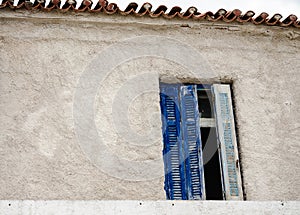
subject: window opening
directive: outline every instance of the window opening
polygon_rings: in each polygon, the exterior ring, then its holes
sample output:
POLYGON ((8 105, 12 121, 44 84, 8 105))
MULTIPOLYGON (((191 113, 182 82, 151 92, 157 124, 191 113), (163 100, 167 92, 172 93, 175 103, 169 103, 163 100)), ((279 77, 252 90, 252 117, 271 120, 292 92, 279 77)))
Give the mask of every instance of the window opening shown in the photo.
POLYGON ((201 135, 203 156, 204 164, 204 176, 205 184, 206 200, 224 200, 223 192, 221 174, 219 153, 218 146, 214 115, 214 104, 211 89, 211 85, 197 85, 198 108, 200 113, 200 121, 203 121, 200 124, 200 131, 201 135), (208 122, 210 121, 212 123, 202 123, 206 121, 208 122))

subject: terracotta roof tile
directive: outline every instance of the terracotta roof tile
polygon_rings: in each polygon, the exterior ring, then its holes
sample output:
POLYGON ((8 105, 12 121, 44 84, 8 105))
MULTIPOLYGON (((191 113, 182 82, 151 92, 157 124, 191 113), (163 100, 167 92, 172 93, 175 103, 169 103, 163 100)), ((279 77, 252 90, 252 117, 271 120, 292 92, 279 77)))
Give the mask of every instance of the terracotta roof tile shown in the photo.
POLYGON ((255 17, 255 13, 252 11, 248 11, 245 13, 237 9, 231 11, 227 11, 224 9, 220 9, 215 13, 209 11, 201 14, 196 7, 189 7, 186 11, 182 11, 182 8, 178 7, 179 6, 172 7, 168 13, 166 13, 168 8, 164 5, 161 5, 154 9, 150 3, 144 3, 138 11, 138 4, 133 2, 128 5, 125 10, 120 10, 117 4, 113 3, 109 3, 105 0, 0 0, 0 8, 7 8, 16 9, 25 8, 29 10, 36 10, 36 9, 48 11, 56 10, 64 12, 69 11, 82 12, 87 11, 97 13, 131 15, 139 16, 162 17, 170 19, 177 17, 184 19, 188 19, 201 20, 205 19, 209 21, 239 22, 241 23, 250 22, 256 25, 263 24, 273 26, 281 26, 285 27, 289 26, 293 27, 300 28, 300 22, 296 16, 292 14, 285 18, 282 17, 282 15, 277 13, 270 17, 268 13, 264 12, 255 17))

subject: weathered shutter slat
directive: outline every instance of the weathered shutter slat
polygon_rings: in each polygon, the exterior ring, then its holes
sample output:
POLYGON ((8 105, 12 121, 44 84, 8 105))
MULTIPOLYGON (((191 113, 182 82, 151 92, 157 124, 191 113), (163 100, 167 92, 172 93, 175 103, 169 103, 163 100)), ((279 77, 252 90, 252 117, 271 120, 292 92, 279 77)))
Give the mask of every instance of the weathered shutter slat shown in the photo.
POLYGON ((161 98, 161 105, 163 128, 163 133, 164 147, 163 151, 165 168, 165 188, 167 196, 167 199, 173 199, 177 200, 186 199, 185 177, 184 170, 184 163, 183 158, 181 134, 180 129, 180 115, 179 92, 179 85, 175 84, 165 84, 160 86, 161 90, 160 96, 161 98))
POLYGON ((221 154, 223 174, 223 184, 226 196, 226 200, 242 200, 243 198, 241 179, 239 164, 238 152, 234 121, 234 117, 233 113, 230 86, 225 84, 214 84, 212 87, 215 99, 215 111, 217 126, 217 132, 220 143, 221 154))
POLYGON ((197 98, 196 85, 189 85, 185 86, 181 86, 180 90, 181 110, 181 115, 182 119, 181 123, 181 127, 183 139, 185 155, 186 177, 186 183, 188 194, 188 199, 203 199, 204 188, 203 183, 204 185, 203 168, 202 153, 200 133, 198 103, 197 98))

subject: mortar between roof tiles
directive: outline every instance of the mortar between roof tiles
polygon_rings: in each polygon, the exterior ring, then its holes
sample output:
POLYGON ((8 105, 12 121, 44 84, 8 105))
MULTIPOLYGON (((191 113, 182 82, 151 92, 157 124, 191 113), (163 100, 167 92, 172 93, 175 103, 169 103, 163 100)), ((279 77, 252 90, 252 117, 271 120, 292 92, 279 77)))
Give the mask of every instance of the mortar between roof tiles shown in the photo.
MULTIPOLYGON (((206 20, 200 22, 196 20, 188 19, 190 20, 178 19, 173 19, 169 20, 146 17, 142 17, 126 16, 125 20, 123 16, 114 16, 103 14, 78 13, 71 12, 63 13, 47 13, 36 11, 34 12, 26 10, 22 10, 10 11, 9 10, 5 13, 0 13, 0 18, 19 19, 40 19, 35 21, 60 21, 78 22, 101 23, 105 23, 116 24, 115 20, 119 23, 128 23, 144 25, 159 26, 166 26, 179 25, 186 24, 193 28, 198 27, 206 26, 211 27, 221 28, 225 26, 235 28, 241 28, 245 27, 248 29, 254 28, 283 29, 287 29, 280 26, 269 26, 263 25, 257 26, 250 23, 228 23, 221 21, 213 22, 206 20), (144 22, 148 20, 150 22, 144 22)), ((298 30, 296 27, 292 29, 298 30)))

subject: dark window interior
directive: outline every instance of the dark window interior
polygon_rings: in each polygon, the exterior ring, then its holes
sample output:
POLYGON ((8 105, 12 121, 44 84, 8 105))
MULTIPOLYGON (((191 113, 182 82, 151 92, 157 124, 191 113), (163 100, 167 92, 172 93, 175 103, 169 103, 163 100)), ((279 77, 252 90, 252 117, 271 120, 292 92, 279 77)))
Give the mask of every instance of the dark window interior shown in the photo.
POLYGON ((201 132, 202 146, 204 160, 209 160, 208 162, 204 164, 204 177, 205 181, 206 197, 207 200, 223 200, 222 189, 221 178, 220 167, 219 156, 217 148, 217 144, 216 129, 214 128, 201 128, 201 132), (215 151, 212 156, 211 150, 215 151), (204 159, 207 158, 208 157, 208 159, 204 159))
MULTIPOLYGON (((216 127, 201 127, 200 130, 201 134, 202 146, 204 165, 204 173, 206 196, 206 200, 223 200, 222 185, 220 165, 219 152, 218 154, 216 127)), ((197 85, 198 105, 201 118, 214 118, 214 106, 213 102, 211 89, 211 85, 197 85)))
POLYGON ((200 116, 202 118, 214 118, 213 104, 212 99, 212 94, 210 89, 211 88, 206 85, 198 85, 197 87, 198 105, 200 116))

